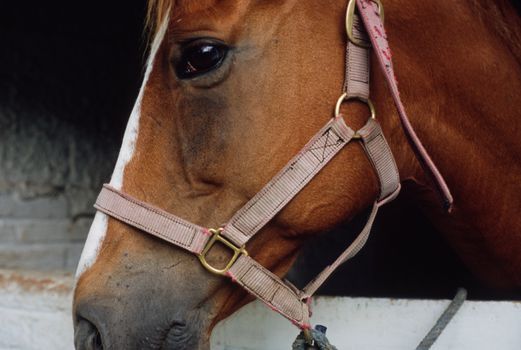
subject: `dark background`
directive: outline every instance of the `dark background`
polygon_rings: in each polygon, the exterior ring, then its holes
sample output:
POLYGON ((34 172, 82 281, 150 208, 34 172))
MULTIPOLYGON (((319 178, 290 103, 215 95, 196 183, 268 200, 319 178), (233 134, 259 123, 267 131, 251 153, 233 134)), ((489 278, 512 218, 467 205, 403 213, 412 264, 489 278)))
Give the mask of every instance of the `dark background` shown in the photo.
MULTIPOLYGON (((0 5, 0 39, 2 44, 0 58, 0 105, 10 110, 14 116, 25 115, 35 123, 65 123, 71 125, 85 137, 92 139, 104 147, 106 165, 100 178, 108 179, 122 138, 124 127, 140 85, 146 48, 146 38, 143 29, 146 1, 84 1, 27 3, 9 1, 0 5)), ((468 271, 427 221, 412 200, 401 194, 399 200, 387 206, 377 222, 367 247, 353 260, 344 266, 322 290, 323 294, 427 298, 450 298, 460 286, 469 288, 469 298, 480 299, 513 297, 484 288, 468 271)), ((344 231, 351 231, 362 223, 360 219, 330 234, 336 243, 323 239, 312 242, 289 275, 300 286, 346 245, 344 231)))
POLYGON ((37 112, 44 118, 58 118, 66 122, 71 122, 96 134, 100 127, 111 127, 115 137, 121 138, 125 120, 129 114, 139 88, 146 45, 143 28, 146 1, 48 1, 42 2, 4 1, 0 6, 0 37, 2 45, 0 59, 0 104, 37 112))

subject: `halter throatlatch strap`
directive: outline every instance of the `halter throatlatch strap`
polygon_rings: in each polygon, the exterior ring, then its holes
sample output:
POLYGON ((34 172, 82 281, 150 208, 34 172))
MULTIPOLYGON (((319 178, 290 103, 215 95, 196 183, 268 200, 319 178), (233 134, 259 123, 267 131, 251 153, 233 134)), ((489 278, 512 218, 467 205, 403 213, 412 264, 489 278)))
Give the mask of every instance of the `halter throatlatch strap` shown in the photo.
MULTIPOLYGON (((363 246, 367 240, 379 207, 396 197, 400 189, 399 175, 393 156, 380 127, 373 115, 361 130, 356 132, 347 126, 342 115, 336 114, 272 180, 237 212, 222 229, 215 230, 201 227, 123 193, 109 185, 105 185, 94 207, 110 216, 148 233, 196 254, 204 267, 213 273, 227 276, 256 297, 303 329, 309 329, 309 308, 307 302, 309 298, 340 265, 355 255, 363 246), (362 146, 374 169, 380 183, 380 191, 363 230, 343 253, 302 291, 286 283, 248 256, 245 244, 287 204, 347 144, 354 140, 361 141, 362 146), (210 265, 206 259, 206 255, 218 241, 233 252, 232 257, 225 267, 220 269, 210 265)), ((374 113, 369 97, 369 55, 368 42, 360 21, 354 12, 355 0, 351 0, 348 11, 353 16, 352 33, 348 27, 350 38, 346 52, 346 77, 343 94, 337 103, 337 107, 347 99, 356 98, 368 104, 374 113)), ((393 75, 392 79, 388 77, 395 97, 406 132, 436 177, 437 170, 419 142, 408 121, 400 101, 393 75)), ((373 21, 375 8, 365 0, 356 0, 359 8, 370 5, 372 9, 362 12, 366 26, 373 21)), ((375 42, 373 31, 369 31, 373 45, 381 45, 382 38, 375 42)), ((439 187, 447 186, 439 175, 439 187)), ((452 199, 447 189, 445 193, 448 201, 452 199)), ((386 72, 392 73, 392 66, 386 72)))

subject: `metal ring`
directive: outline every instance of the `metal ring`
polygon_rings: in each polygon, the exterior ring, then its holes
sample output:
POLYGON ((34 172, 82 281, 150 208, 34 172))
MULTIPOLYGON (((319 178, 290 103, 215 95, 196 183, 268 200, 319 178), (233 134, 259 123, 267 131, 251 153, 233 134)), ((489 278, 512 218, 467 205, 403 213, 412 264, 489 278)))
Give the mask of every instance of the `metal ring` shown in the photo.
POLYGON ((339 98, 337 101, 335 108, 335 117, 338 117, 340 114, 340 108, 343 103, 347 101, 352 100, 354 99, 366 104, 368 107, 370 111, 371 115, 371 119, 376 119, 376 111, 374 106, 371 100, 369 99, 364 99, 360 97, 354 96, 348 97, 347 93, 343 93, 339 98))
MULTIPOLYGON (((353 32, 354 19, 354 15, 356 7, 356 0, 350 0, 347 7, 346 16, 346 30, 348 38, 352 43, 360 47, 368 48, 372 46, 370 43, 362 41, 354 37, 353 32)), ((382 3, 378 0, 370 0, 378 5, 378 9, 379 15, 383 24, 384 20, 384 11, 382 3)))

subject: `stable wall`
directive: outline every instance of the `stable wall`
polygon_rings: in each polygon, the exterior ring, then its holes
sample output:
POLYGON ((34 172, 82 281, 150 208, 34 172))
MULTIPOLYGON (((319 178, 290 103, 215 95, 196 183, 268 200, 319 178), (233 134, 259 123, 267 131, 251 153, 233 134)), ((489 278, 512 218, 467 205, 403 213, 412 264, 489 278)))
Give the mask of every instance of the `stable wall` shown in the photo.
POLYGON ((126 118, 138 89, 145 41, 142 32, 145 1, 79 2, 28 4, 21 2, 4 3, 0 12, 2 44, 0 59, 0 267, 47 270, 74 270, 94 212, 92 206, 101 184, 109 179, 118 151, 126 118))

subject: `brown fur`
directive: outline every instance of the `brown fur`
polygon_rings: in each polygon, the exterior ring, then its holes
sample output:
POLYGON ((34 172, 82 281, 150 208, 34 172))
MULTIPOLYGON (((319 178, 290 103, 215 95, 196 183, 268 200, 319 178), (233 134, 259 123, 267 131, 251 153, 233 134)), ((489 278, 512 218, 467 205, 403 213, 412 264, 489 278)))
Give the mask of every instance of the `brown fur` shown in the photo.
MULTIPOLYGON (((344 45, 343 20, 345 4, 335 0, 315 2, 280 1, 184 1, 150 0, 149 17, 153 31, 170 8, 173 17, 145 91, 136 152, 125 171, 123 191, 200 225, 219 227, 275 174, 328 119, 342 86, 344 45), (193 36, 216 36, 235 47, 233 61, 218 74, 211 74, 193 82, 178 81, 169 64, 178 51, 180 42, 193 36)), ((483 1, 455 2, 451 1, 421 2, 409 0, 385 1, 387 26, 403 100, 420 135, 453 190, 456 206, 451 216, 442 212, 430 186, 406 142, 391 99, 378 68, 374 67, 372 94, 382 126, 395 154, 402 178, 416 182, 423 195, 417 199, 445 237, 471 269, 485 282, 499 288, 521 290, 521 218, 517 212, 521 205, 521 150, 519 104, 521 90, 520 44, 511 41, 519 37, 519 19, 506 1, 496 5, 483 1)), ((79 280, 75 296, 75 309, 80 316, 85 305, 110 303, 117 313, 109 315, 112 334, 124 334, 129 339, 138 339, 146 321, 136 316, 134 309, 173 314, 182 310, 196 318, 202 333, 197 348, 205 348, 212 327, 250 299, 235 285, 204 270, 193 256, 111 219, 104 245, 96 263, 79 280), (129 324, 122 331, 121 322, 129 324)), ((377 192, 377 182, 370 164, 358 144, 348 145, 247 247, 253 257, 280 276, 287 271, 306 236, 322 232, 355 215, 370 204, 377 192)), ((348 123, 355 128, 363 124, 367 114, 362 106, 353 105, 348 108, 348 123)), ((215 251, 212 259, 224 260, 225 251, 215 251)))

